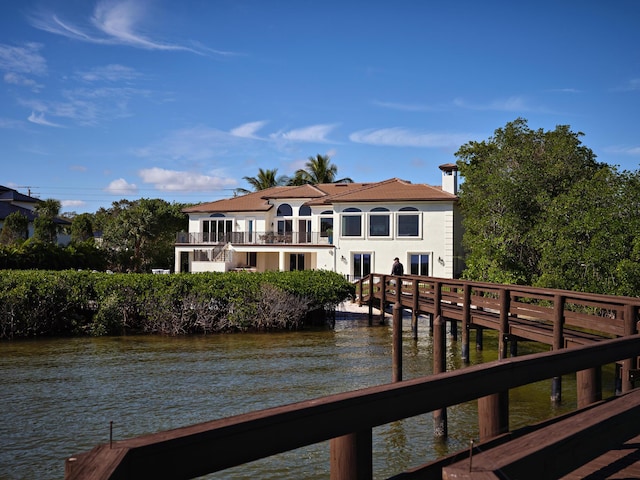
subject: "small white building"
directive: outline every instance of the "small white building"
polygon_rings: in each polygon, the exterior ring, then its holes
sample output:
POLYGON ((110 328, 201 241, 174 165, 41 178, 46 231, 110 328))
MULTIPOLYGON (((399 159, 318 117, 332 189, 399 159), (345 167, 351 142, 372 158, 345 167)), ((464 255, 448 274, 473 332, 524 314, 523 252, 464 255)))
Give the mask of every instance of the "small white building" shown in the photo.
POLYGON ((175 272, 192 272, 245 270, 255 271, 321 269, 335 271, 355 280, 373 272, 380 273, 390 272, 394 257, 399 257, 407 274, 454 278, 462 271, 461 222, 457 207, 457 168, 455 164, 440 165, 443 186, 416 184, 395 178, 373 183, 343 183, 277 187, 187 208, 183 211, 189 215, 189 232, 179 233, 175 247, 175 272))

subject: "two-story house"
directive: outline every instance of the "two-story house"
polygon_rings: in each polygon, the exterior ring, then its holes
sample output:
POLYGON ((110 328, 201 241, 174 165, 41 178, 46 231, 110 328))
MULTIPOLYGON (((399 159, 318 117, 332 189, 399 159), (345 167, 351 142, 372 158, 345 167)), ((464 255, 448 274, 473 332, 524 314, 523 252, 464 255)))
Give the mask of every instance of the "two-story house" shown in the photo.
POLYGON ((189 216, 189 231, 178 234, 175 250, 175 272, 227 271, 247 269, 255 271, 321 269, 335 271, 356 280, 372 272, 390 272, 393 259, 397 256, 405 266, 405 273, 450 278, 457 277, 462 270, 461 251, 461 223, 457 208, 457 167, 453 164, 440 165, 443 181, 441 186, 418 184, 396 178, 370 183, 345 183, 274 187, 244 195, 189 207, 184 210, 189 216))

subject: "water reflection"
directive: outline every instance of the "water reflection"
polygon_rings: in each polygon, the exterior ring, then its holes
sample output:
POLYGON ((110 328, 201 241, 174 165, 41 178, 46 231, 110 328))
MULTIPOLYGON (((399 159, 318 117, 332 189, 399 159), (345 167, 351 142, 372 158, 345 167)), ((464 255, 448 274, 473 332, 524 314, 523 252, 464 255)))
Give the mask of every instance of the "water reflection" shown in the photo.
MULTIPOLYGON (((121 439, 326 395, 391 382, 391 327, 378 325, 368 326, 366 319, 355 321, 338 318, 334 330, 171 338, 165 337, 128 337, 39 340, 0 343, 0 439, 0 478, 7 480, 31 478, 58 479, 64 476, 64 458, 109 441, 109 423, 113 421, 114 439, 121 439)), ((445 442, 434 442, 432 417, 427 414, 374 428, 374 478, 384 478, 442 455, 468 447, 470 439, 478 438, 475 401, 448 409, 449 437, 445 442)), ((325 442, 228 470, 207 478, 329 478, 329 445, 325 442)), ((528 389, 517 389, 511 392, 511 427, 554 415, 575 405, 574 386, 568 378, 563 384, 563 407, 554 407, 549 403, 550 382, 542 382, 528 389)), ((431 339, 426 321, 420 320, 418 340, 412 338, 410 319, 405 317, 403 329, 403 378, 408 379, 431 373, 431 339)), ((495 338, 485 334, 484 352, 475 352, 472 338, 471 363, 495 359, 495 338)), ((449 337, 448 369, 461 368, 460 345, 449 337)), ((522 345, 521 354, 532 348, 522 345)))

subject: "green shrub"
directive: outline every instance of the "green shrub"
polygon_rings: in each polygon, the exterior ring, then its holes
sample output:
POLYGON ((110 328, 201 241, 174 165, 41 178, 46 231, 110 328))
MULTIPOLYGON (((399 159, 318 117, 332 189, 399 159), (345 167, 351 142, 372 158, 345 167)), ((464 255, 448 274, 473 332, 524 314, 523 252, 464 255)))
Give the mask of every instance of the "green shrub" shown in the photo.
POLYGON ((147 274, 112 274, 84 271, 0 270, 0 338, 75 335, 116 335, 128 333, 150 333, 172 335, 300 328, 308 311, 321 309, 330 310, 354 293, 354 286, 337 273, 321 271, 248 273, 248 272, 159 275, 147 274))

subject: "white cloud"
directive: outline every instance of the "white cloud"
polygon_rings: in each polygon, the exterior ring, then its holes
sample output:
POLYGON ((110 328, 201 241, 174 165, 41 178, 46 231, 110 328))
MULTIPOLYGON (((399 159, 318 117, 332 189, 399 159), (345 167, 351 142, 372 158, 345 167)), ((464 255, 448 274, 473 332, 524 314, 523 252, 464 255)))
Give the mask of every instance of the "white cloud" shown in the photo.
POLYGON ((142 76, 134 69, 123 65, 115 64, 111 64, 104 66, 96 67, 88 71, 78 72, 79 77, 83 80, 88 82, 103 81, 114 82, 124 80, 132 80, 142 76))
POLYGON ((4 81, 7 83, 30 88, 35 92, 39 92, 43 87, 43 85, 39 84, 35 81, 17 73, 13 72, 9 72, 4 75, 4 81))
POLYGON ((221 54, 227 54, 227 52, 219 52, 202 46, 194 42, 190 46, 153 39, 148 33, 149 29, 142 24, 149 25, 155 16, 146 8, 147 4, 138 0, 101 0, 96 3, 93 13, 89 20, 93 27, 80 27, 62 19, 56 14, 44 11, 37 12, 28 19, 34 27, 50 33, 85 42, 101 44, 123 45, 150 50, 179 51, 187 51, 198 54, 214 53, 221 54))
POLYGON ((376 106, 389 109, 402 111, 415 112, 426 112, 438 110, 438 109, 428 105, 418 104, 406 104, 391 102, 386 102, 374 100, 373 103, 376 106))
POLYGON ((46 120, 44 112, 36 113, 32 111, 31 115, 28 117, 28 121, 32 122, 32 123, 44 126, 57 127, 62 127, 62 125, 46 120))
POLYGON ((25 74, 40 75, 45 75, 47 71, 46 61, 40 54, 41 45, 37 43, 28 43, 23 46, 13 46, 0 44, 0 70, 25 74))
POLYGON ((246 123, 235 128, 230 131, 230 134, 237 137, 256 139, 260 138, 256 136, 256 132, 262 128, 268 122, 262 121, 256 121, 254 122, 246 123))
POLYGON ((412 147, 429 148, 456 147, 468 142, 471 137, 469 134, 460 134, 438 133, 423 132, 396 127, 397 128, 375 129, 363 130, 352 133, 348 138, 355 143, 367 144, 381 146, 412 147))
POLYGON ((461 108, 473 110, 484 110, 499 111, 520 112, 532 110, 526 103, 525 98, 517 96, 513 96, 505 99, 498 99, 486 104, 471 104, 460 98, 454 99, 454 105, 461 108))
POLYGON ((112 181, 104 190, 109 193, 115 195, 131 194, 135 194, 138 192, 138 188, 135 184, 131 184, 127 182, 124 178, 119 178, 119 179, 112 181))
POLYGON ((88 204, 85 201, 81 200, 61 200, 61 206, 64 208, 69 208, 82 207, 88 204))
POLYGON ((198 191, 203 192, 230 188, 236 186, 236 181, 230 178, 226 178, 216 175, 207 175, 191 172, 169 170, 155 167, 153 168, 140 170, 139 175, 144 183, 149 183, 154 184, 154 188, 163 191, 198 191))
POLYGON ((611 146, 604 149, 606 153, 617 154, 627 155, 632 156, 640 156, 640 146, 633 146, 635 147, 627 146, 611 146))
POLYGON ((275 140, 283 140, 297 142, 308 142, 327 143, 330 141, 325 137, 338 126, 334 124, 320 124, 292 130, 285 132, 280 132, 270 135, 271 138, 275 140))

